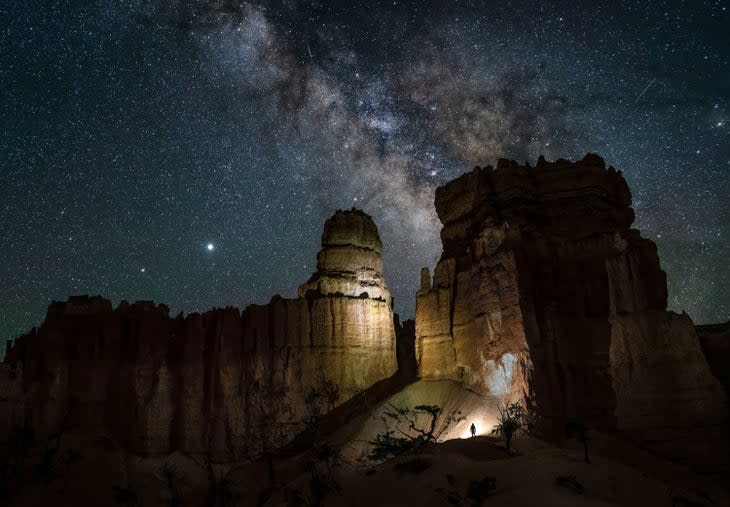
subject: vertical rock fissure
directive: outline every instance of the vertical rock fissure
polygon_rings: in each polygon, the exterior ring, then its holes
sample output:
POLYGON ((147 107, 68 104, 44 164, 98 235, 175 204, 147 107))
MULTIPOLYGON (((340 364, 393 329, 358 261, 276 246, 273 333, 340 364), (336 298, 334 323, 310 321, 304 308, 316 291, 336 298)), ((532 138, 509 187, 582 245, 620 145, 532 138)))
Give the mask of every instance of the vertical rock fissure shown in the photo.
MULTIPOLYGON (((273 298, 267 305, 250 305, 241 313, 230 307, 171 319, 167 307, 149 302, 121 303, 116 310, 102 297, 73 296, 66 302, 52 303, 43 326, 13 342, 0 369, 23 371, 13 403, 23 408, 11 414, 43 436, 59 430, 69 409, 77 427, 107 426, 125 448, 140 454, 159 454, 176 451, 207 456, 217 462, 251 458, 266 449, 284 444, 295 430, 292 421, 304 419, 303 397, 320 376, 338 385, 341 404, 361 390, 393 375, 397 370, 392 300, 383 276, 382 247, 376 226, 368 215, 356 209, 337 212, 325 222, 316 271, 299 289, 300 299, 273 298)), ((10 435, 0 434, 1 445, 10 435)), ((0 428, 12 427, 2 419, 0 428)))

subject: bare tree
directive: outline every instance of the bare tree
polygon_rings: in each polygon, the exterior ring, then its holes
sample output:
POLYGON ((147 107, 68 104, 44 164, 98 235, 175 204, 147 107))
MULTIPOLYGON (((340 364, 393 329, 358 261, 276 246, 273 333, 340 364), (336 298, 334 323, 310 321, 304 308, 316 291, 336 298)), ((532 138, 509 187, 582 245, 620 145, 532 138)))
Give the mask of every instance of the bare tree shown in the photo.
POLYGON ((369 458, 375 461, 380 461, 400 455, 406 452, 416 450, 428 442, 435 442, 454 425, 464 419, 460 411, 453 411, 445 414, 440 406, 432 405, 419 405, 412 408, 400 408, 388 403, 388 409, 381 418, 386 428, 385 432, 377 434, 374 440, 368 442, 372 447, 369 458))

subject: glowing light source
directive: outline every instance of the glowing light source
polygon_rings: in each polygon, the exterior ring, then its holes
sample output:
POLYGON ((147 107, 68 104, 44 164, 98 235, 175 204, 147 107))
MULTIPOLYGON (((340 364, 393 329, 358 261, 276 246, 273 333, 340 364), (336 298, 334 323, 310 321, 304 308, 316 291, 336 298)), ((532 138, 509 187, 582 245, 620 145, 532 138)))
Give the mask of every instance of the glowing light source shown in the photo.
POLYGON ((467 418, 460 423, 453 435, 463 439, 472 437, 470 428, 472 423, 475 425, 476 431, 476 436, 482 436, 489 435, 496 423, 496 418, 484 415, 473 415, 465 417, 467 418))

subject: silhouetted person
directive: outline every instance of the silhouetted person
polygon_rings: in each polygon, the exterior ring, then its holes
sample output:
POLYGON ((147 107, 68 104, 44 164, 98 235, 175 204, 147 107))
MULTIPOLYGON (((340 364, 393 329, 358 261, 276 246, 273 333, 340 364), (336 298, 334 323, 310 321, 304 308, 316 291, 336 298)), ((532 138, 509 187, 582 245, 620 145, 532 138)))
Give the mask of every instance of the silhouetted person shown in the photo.
POLYGON ((473 437, 475 437, 476 433, 476 428, 474 423, 472 423, 470 429, 472 438, 473 437))

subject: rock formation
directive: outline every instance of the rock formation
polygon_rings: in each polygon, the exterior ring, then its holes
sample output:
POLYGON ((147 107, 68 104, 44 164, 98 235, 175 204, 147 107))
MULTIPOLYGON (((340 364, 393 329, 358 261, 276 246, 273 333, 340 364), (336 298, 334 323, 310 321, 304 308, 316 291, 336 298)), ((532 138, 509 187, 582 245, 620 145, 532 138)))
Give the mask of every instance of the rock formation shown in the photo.
POLYGON ((8 350, 0 374, 0 429, 5 437, 12 426, 21 425, 32 428, 43 438, 70 429, 108 431, 130 451, 145 455, 164 454, 177 450, 206 455, 217 461, 243 459, 282 444, 298 430, 305 411, 303 400, 311 387, 328 382, 328 409, 338 405, 364 389, 396 372, 396 344, 391 298, 382 275, 381 244, 376 227, 369 216, 355 209, 337 213, 325 223, 317 273, 300 287, 298 299, 273 298, 267 305, 251 305, 242 312, 229 308, 170 318, 167 307, 149 302, 122 303, 116 309, 102 297, 74 297, 51 305, 43 325, 17 340, 8 350))
POLYGON ((707 367, 690 317, 668 312, 665 273, 661 270, 655 244, 630 227, 634 219, 630 191, 622 175, 594 154, 574 163, 562 159, 550 164, 541 157, 535 167, 501 159, 495 167, 478 168, 437 189, 435 203, 442 226, 443 253, 432 278, 427 268, 422 271, 416 310, 416 351, 420 377, 454 379, 483 394, 514 400, 527 396, 534 404, 547 432, 558 436, 568 418, 578 418, 595 427, 625 429, 716 422, 723 418, 726 410, 722 388, 707 367))
MULTIPOLYGON (((392 311, 392 300, 384 279, 378 230, 369 216, 357 210, 339 211, 325 223, 316 271, 300 288, 296 300, 276 296, 266 305, 251 305, 242 312, 233 307, 171 318, 167 307, 149 302, 113 305, 103 298, 83 296, 52 304, 42 325, 10 345, 0 369, 0 440, 6 439, 14 426, 32 428, 41 439, 69 430, 109 432, 124 448, 136 454, 163 455, 177 450, 223 462, 246 459, 282 445, 301 429, 307 392, 319 386, 335 423, 360 412, 354 396, 367 389, 374 400, 416 377, 453 380, 488 398, 486 406, 528 398, 549 435, 560 436, 568 419, 579 419, 593 428, 634 430, 715 423, 726 417, 725 395, 719 382, 711 373, 690 317, 666 311, 666 282, 654 244, 632 228, 631 194, 622 175, 593 154, 577 162, 539 160, 536 168, 501 159, 496 167, 479 168, 437 189, 435 205, 442 227, 443 254, 433 274, 424 267, 416 303, 416 320, 400 324, 392 311)), ((704 350, 726 349, 727 340, 705 337, 704 350)), ((724 358, 712 368, 726 373, 724 358)))
POLYGON ((730 396, 730 321, 721 324, 701 325, 697 327, 697 331, 703 351, 713 374, 718 378, 725 388, 726 396, 730 396))
POLYGON ((299 297, 306 297, 310 294, 319 295, 337 295, 351 298, 368 299, 385 302, 390 308, 391 298, 383 277, 382 246, 375 224, 368 215, 354 209, 350 211, 339 211, 325 222, 322 240, 322 248, 317 257, 317 271, 308 281, 299 287, 299 297))

